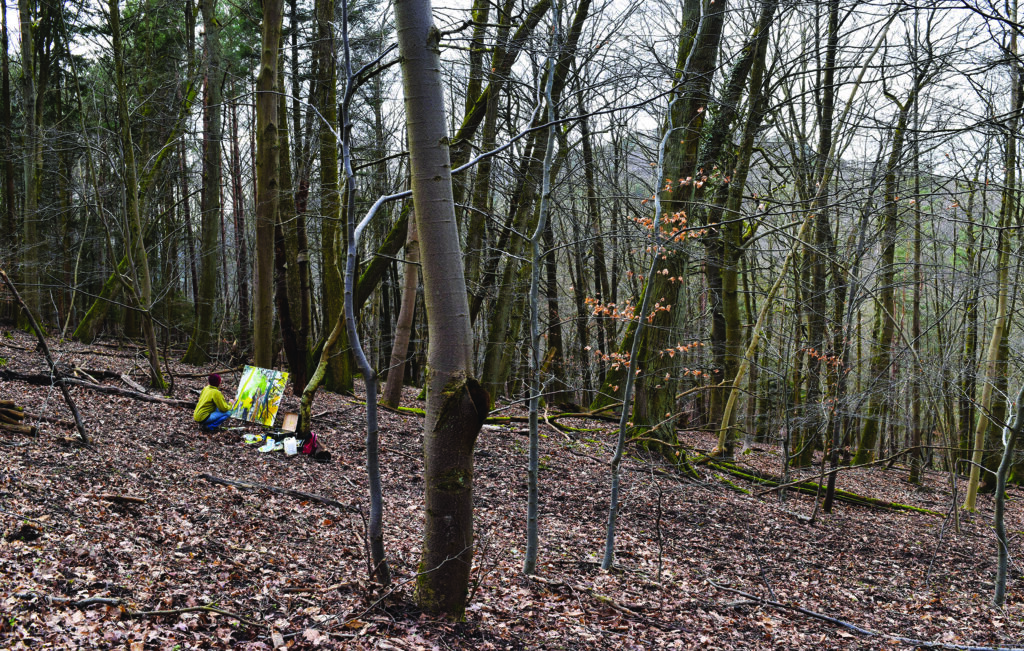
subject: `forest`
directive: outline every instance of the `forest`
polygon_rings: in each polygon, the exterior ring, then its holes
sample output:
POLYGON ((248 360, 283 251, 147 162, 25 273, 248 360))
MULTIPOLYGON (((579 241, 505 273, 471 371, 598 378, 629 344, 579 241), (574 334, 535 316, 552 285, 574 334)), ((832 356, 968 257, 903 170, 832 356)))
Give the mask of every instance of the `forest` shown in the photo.
POLYGON ((0 638, 22 645, 158 648, 364 646, 368 648, 858 648, 893 645, 982 650, 1024 644, 1024 601, 1015 593, 1024 475, 1024 369, 1018 284, 1024 262, 1020 145, 1024 76, 1017 0, 459 0, 450 4, 427 0, 21 0, 0 10, 0 419, 2 562, 12 571, 0 583, 0 638), (335 455, 327 465, 257 454, 240 443, 251 424, 201 433, 186 413, 213 371, 233 390, 244 365, 285 371, 300 440, 316 435, 335 455), (97 559, 118 529, 140 527, 148 549, 97 559), (886 578, 862 576, 873 554, 895 559, 886 578), (753 553, 748 582, 716 578, 753 553), (531 630, 505 600, 528 602, 538 598, 531 630), (286 547, 293 567, 259 566, 286 547), (200 536, 205 521, 222 526, 223 540, 200 536), (260 592, 260 571, 280 593, 260 592))

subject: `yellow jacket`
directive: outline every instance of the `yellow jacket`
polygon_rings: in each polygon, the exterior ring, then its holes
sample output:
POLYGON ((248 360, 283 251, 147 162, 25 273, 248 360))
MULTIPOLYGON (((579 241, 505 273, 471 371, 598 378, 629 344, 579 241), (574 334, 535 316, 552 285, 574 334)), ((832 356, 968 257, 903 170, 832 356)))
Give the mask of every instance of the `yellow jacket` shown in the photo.
POLYGON ((202 391, 195 409, 193 417, 195 422, 202 422, 206 420, 215 409, 226 412, 231 409, 220 390, 216 387, 208 385, 202 391))

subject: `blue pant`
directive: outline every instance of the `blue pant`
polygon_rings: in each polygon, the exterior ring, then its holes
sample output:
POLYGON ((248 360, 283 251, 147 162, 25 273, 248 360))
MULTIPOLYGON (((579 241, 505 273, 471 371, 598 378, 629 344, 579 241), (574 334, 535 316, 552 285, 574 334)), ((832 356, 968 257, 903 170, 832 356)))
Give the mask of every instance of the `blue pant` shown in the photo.
POLYGON ((229 416, 229 412, 224 412, 214 409, 214 411, 200 424, 203 429, 215 429, 220 426, 223 422, 227 420, 229 416))

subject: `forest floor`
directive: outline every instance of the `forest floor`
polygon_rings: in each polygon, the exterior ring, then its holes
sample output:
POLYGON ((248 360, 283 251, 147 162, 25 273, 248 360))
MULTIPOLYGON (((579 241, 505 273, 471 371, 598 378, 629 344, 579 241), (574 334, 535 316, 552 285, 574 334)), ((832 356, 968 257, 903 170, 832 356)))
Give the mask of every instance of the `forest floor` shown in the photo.
MULTIPOLYGON (((386 591, 368 580, 365 547, 366 480, 363 465, 363 407, 354 399, 322 392, 317 395, 315 429, 334 456, 329 463, 262 452, 241 443, 242 429, 200 434, 189 410, 71 388, 93 441, 88 447, 73 443, 74 430, 42 422, 38 439, 0 432, 0 648, 177 649, 363 648, 396 649, 912 649, 917 639, 941 648, 1024 646, 1024 587, 1018 560, 1012 564, 1007 606, 1000 610, 991 605, 995 553, 991 496, 982 496, 977 513, 961 513, 959 534, 951 518, 840 503, 808 525, 815 496, 759 494, 765 488, 728 478, 752 495, 733 490, 719 471, 699 466, 700 481, 674 475, 667 466, 633 455, 625 460, 614 571, 600 570, 608 508, 609 466, 616 433, 611 422, 581 421, 572 424, 594 431, 563 433, 543 424, 539 578, 524 577, 527 425, 486 426, 477 444, 475 491, 477 546, 466 622, 450 623, 425 617, 412 604, 422 525, 421 419, 411 413, 381 413, 385 541, 395 583, 386 591), (203 474, 325 496, 347 507, 210 483, 203 474), (139 498, 139 503, 101 499, 110 495, 139 498), (873 632, 812 616, 797 607, 873 632)), ((905 467, 843 470, 837 485, 849 491, 947 514, 952 504, 948 474, 927 471, 921 488, 907 483, 905 467)), ((62 361, 85 369, 110 369, 144 382, 144 359, 132 349, 50 342, 62 361)), ((35 414, 70 419, 58 389, 0 380, 0 399, 13 400, 35 414)), ((32 338, 19 332, 0 333, 0 366, 21 372, 44 371, 32 338)), ((1007 525, 1015 558, 1024 534, 1024 490, 1009 490, 1007 525)), ((780 450, 763 445, 739 457, 738 464, 778 475, 780 450)), ((171 363, 176 374, 200 374, 175 380, 177 398, 194 399, 207 370, 171 363)), ((685 442, 698 449, 711 447, 710 437, 694 435, 685 442)), ((239 375, 225 375, 225 394, 232 397, 239 375)), ((421 407, 410 389, 405 404, 421 407)))

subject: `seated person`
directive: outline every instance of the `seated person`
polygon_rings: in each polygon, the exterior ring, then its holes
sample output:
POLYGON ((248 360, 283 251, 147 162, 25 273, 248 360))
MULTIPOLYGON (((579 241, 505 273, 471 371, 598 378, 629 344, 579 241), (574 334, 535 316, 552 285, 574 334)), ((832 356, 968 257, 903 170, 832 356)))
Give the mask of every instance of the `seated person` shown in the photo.
POLYGON ((197 404, 193 416, 194 420, 205 430, 212 430, 218 428, 229 416, 231 404, 227 402, 219 389, 222 380, 220 375, 215 373, 208 376, 208 386, 204 387, 197 404))

